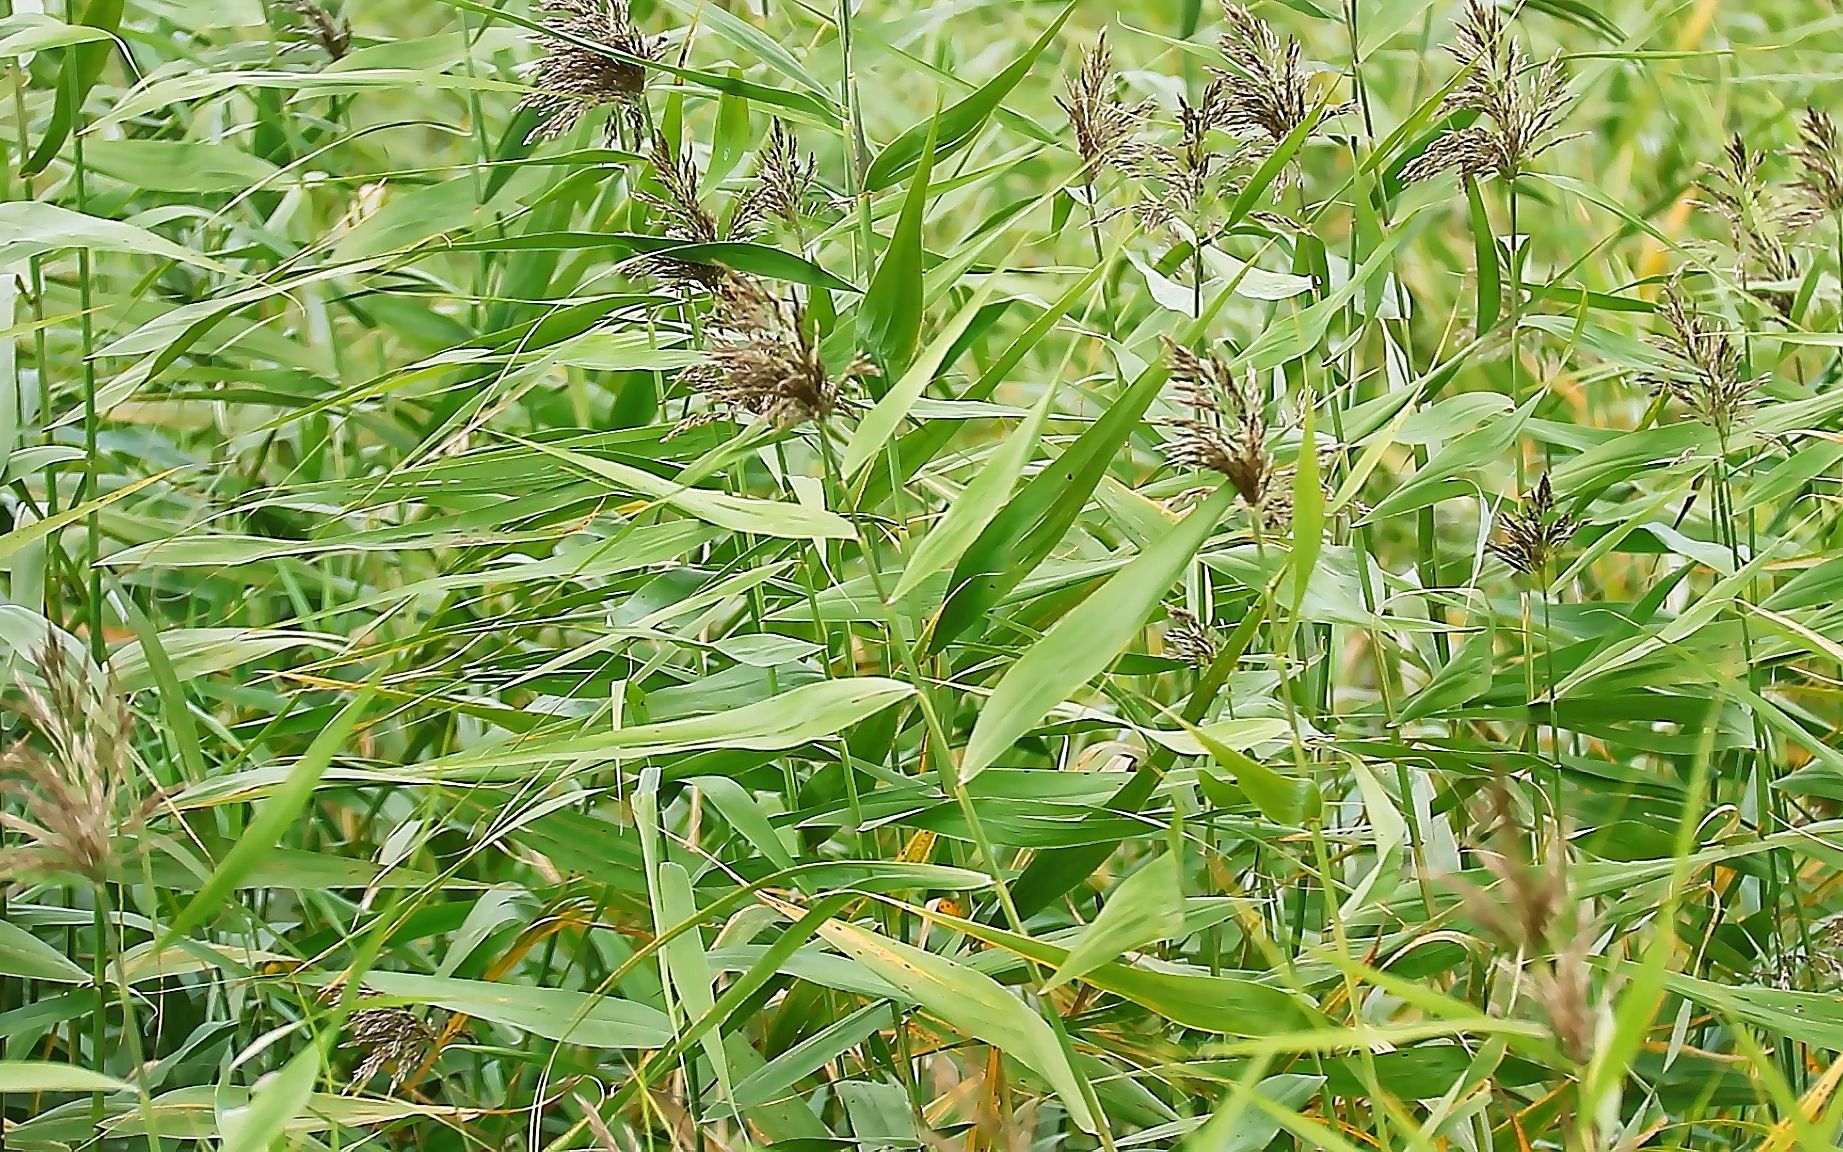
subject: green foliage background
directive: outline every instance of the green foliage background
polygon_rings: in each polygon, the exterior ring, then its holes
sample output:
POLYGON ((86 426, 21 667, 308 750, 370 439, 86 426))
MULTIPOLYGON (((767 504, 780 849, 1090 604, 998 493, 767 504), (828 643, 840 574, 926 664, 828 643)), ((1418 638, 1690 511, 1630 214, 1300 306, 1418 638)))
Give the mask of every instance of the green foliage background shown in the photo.
POLYGON ((1190 198, 1157 159, 1083 156, 1067 90, 1103 29, 1114 58, 1102 87, 1145 146, 1172 146, 1219 69, 1234 14, 1175 2, 633 0, 648 67, 640 105, 601 104, 549 141, 527 97, 606 48, 519 0, 299 7, 277 0, 94 0, 47 12, 14 0, 0 26, 5 193, 0 214, 0 453, 5 475, 0 642, 24 705, 0 771, 0 1109, 7 1148, 168 1147, 1215 1149, 1830 1148, 1843 1041, 1839 744, 1842 154, 1804 109, 1843 111, 1843 17, 1820 0, 1532 0, 1503 10, 1521 92, 1555 59, 1560 123, 1504 169, 1412 176, 1495 123, 1462 106, 1464 6, 1438 0, 1274 0, 1254 13, 1300 46, 1301 123, 1197 137, 1216 165, 1190 198), (812 354, 845 393, 766 422, 710 401, 743 334, 695 283, 728 278, 784 300, 812 354), (1185 363, 1177 345, 1247 393, 1262 494, 1186 462, 1185 363), (762 183, 776 119, 817 166, 801 211, 748 237, 721 230, 762 183), (685 249, 661 166, 688 150, 716 239, 685 249))

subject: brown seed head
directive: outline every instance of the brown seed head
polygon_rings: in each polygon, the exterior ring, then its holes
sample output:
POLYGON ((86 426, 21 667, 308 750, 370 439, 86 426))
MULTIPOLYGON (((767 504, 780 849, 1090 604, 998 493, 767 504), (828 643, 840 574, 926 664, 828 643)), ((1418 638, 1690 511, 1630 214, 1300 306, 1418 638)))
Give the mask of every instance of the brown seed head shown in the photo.
POLYGON ((808 325, 804 308, 794 300, 771 297, 758 290, 745 302, 736 302, 724 319, 731 325, 713 333, 706 361, 686 370, 680 377, 704 395, 712 405, 710 411, 687 421, 681 429, 723 416, 764 420, 784 429, 826 419, 840 404, 845 383, 875 374, 875 367, 866 358, 858 357, 836 377, 827 370, 808 325))
POLYGON ((1527 836, 1518 824, 1508 792, 1502 785, 1494 785, 1489 792, 1494 813, 1490 850, 1477 852, 1481 862, 1496 881, 1488 890, 1456 879, 1452 884, 1467 914, 1502 945, 1530 964, 1534 997, 1559 1045, 1576 1060, 1590 1056, 1597 1015, 1586 960, 1593 942, 1587 908, 1571 888, 1564 843, 1553 844, 1549 860, 1532 861, 1524 847, 1527 836))
POLYGON ((1168 620, 1164 637, 1166 651, 1172 657, 1198 667, 1205 667, 1214 660, 1218 650, 1218 643, 1213 629, 1191 612, 1181 607, 1168 608, 1168 620))
MULTIPOLYGON (((593 108, 606 104, 617 104, 637 141, 645 132, 644 96, 648 62, 659 59, 665 39, 647 37, 633 24, 628 0, 541 0, 540 6, 552 16, 547 26, 556 36, 533 74, 534 91, 520 106, 537 110, 544 116, 527 141, 551 140, 568 132, 593 108), (585 40, 601 47, 586 47, 585 40)), ((618 120, 610 124, 611 133, 620 125, 618 120)))
POLYGON ((436 1034, 414 1013, 399 1007, 362 1007, 353 1011, 347 1019, 346 1032, 348 1039, 364 1054, 350 1081, 353 1090, 360 1088, 381 1070, 391 1072, 389 1092, 395 1093, 406 1079, 423 1063, 437 1042, 436 1034))
POLYGON ((1151 184, 1134 210, 1148 229, 1173 228, 1182 221, 1195 228, 1206 207, 1221 200, 1226 191, 1228 160, 1211 137, 1211 132, 1221 127, 1227 114, 1225 81, 1219 77, 1208 84, 1195 102, 1180 96, 1178 112, 1179 139, 1175 146, 1140 142, 1119 151, 1117 162, 1124 171, 1151 184))
POLYGON ((1067 95, 1056 99, 1067 115, 1077 150, 1085 165, 1092 167, 1115 158, 1123 149, 1128 148, 1146 119, 1148 107, 1144 102, 1128 106, 1120 100, 1111 67, 1111 54, 1103 30, 1092 47, 1084 53, 1082 69, 1066 82, 1067 95))
POLYGON ((73 872, 99 884, 110 877, 122 839, 133 841, 153 804, 135 805, 130 796, 134 715, 112 686, 101 690, 54 644, 46 647, 35 662, 43 690, 22 682, 22 702, 16 707, 35 730, 36 740, 24 737, 0 754, 0 802, 18 801, 18 811, 0 809, 0 828, 23 836, 26 843, 0 852, 0 879, 73 872))
MULTIPOLYGON (((1227 31, 1219 38, 1220 51, 1231 68, 1211 70, 1226 84, 1221 127, 1234 134, 1264 138, 1270 144, 1278 144, 1304 122, 1312 105, 1311 78, 1303 66, 1301 43, 1291 35, 1282 40, 1267 23, 1233 0, 1223 0, 1222 9, 1227 31)), ((1327 110, 1333 115, 1345 110, 1346 105, 1327 110)))
POLYGON ((1684 292, 1680 271, 1665 286, 1657 309, 1666 326, 1655 343, 1677 363, 1675 370, 1649 379, 1653 392, 1670 395, 1725 439, 1750 407, 1761 378, 1743 378, 1743 351, 1739 343, 1711 317, 1697 310, 1684 292))
POLYGON ((1446 134, 1403 169, 1403 180, 1413 183, 1449 170, 1476 178, 1495 174, 1508 180, 1523 170, 1531 160, 1571 137, 1553 135, 1569 104, 1566 75, 1558 55, 1525 76, 1530 66, 1526 53, 1509 34, 1503 14, 1493 0, 1470 0, 1451 51, 1464 70, 1463 78, 1442 104, 1443 113, 1471 110, 1483 118, 1481 123, 1446 134))
POLYGON ((300 23, 285 30, 290 49, 318 45, 333 61, 343 58, 351 48, 352 35, 349 23, 342 17, 314 0, 289 0, 282 8, 297 17, 300 23))
MULTIPOLYGON (((662 189, 658 194, 638 189, 633 197, 657 212, 667 237, 695 244, 707 244, 727 238, 715 218, 701 203, 699 192, 702 177, 691 149, 676 149, 660 132, 653 135, 649 159, 653 174, 662 189)), ((717 299, 721 309, 726 301, 750 301, 754 296, 739 274, 715 264, 675 259, 667 253, 648 257, 636 263, 638 273, 656 277, 681 293, 708 293, 717 299)))
POLYGON ((1545 473, 1532 491, 1526 494, 1519 508, 1498 514, 1497 523, 1499 537, 1488 542, 1487 548, 1520 572, 1527 574, 1546 573, 1549 566, 1579 528, 1581 521, 1558 510, 1549 476, 1545 473))
MULTIPOLYGON (((1763 154, 1751 148, 1738 132, 1730 137, 1720 162, 1709 166, 1701 183, 1706 205, 1714 209, 1727 225, 1743 276, 1758 275, 1770 281, 1795 280, 1799 274, 1796 260, 1781 234, 1781 227, 1787 216, 1783 205, 1774 196, 1763 175, 1763 154)), ((1770 289, 1759 295, 1782 312, 1790 308, 1791 294, 1770 289)))
POLYGON ((1252 376, 1237 380, 1230 368, 1212 353, 1201 356, 1169 340, 1166 344, 1171 376, 1179 397, 1194 414, 1169 423, 1174 432, 1165 454, 1172 465, 1220 473, 1232 483, 1246 505, 1273 524, 1285 522, 1273 514, 1287 512, 1284 485, 1274 483, 1281 475, 1266 445, 1267 425, 1257 382, 1252 376))
POLYGON ((1801 139, 1792 152, 1802 171, 1795 187, 1806 208, 1813 213, 1843 214, 1843 145, 1834 122, 1828 113, 1807 106, 1801 124, 1801 139))
POLYGON ((769 136, 759 155, 755 180, 738 201, 731 217, 730 232, 733 238, 751 234, 768 218, 776 218, 790 227, 798 227, 815 190, 817 179, 817 161, 811 153, 801 153, 797 136, 777 118, 772 124, 769 136))
POLYGON ((662 196, 640 191, 635 197, 661 213, 668 236, 696 243, 709 243, 721 239, 716 220, 701 204, 699 194, 701 176, 692 149, 676 149, 662 133, 655 132, 649 157, 654 177, 664 190, 662 196))

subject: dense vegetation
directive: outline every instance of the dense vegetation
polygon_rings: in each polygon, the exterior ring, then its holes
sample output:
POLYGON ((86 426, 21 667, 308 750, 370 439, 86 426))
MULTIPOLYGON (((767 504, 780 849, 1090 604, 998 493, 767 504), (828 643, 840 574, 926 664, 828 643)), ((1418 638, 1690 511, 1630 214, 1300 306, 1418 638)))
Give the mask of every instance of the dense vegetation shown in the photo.
POLYGON ((828 1149, 1828 1149, 1843 1114, 1843 712, 1843 138, 1843 15, 1814 0, 1296 0, 860 0, 442 0, 367 6, 334 0, 12 0, 0 24, 5 192, 0 208, 0 582, 8 744, 0 768, 0 1118, 5 1148, 828 1149))

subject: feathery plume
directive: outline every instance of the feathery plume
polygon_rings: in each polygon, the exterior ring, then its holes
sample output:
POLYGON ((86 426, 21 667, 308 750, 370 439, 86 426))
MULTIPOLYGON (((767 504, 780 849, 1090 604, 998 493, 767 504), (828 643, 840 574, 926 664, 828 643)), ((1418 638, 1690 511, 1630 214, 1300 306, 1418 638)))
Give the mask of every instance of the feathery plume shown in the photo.
POLYGON ((1725 439, 1750 406, 1761 379, 1743 377, 1743 349, 1731 335, 1690 303, 1682 288, 1681 271, 1665 285, 1657 309, 1666 327, 1655 343, 1678 364, 1676 370, 1649 378, 1653 392, 1670 395, 1725 439))
POLYGON ((1575 894, 1568 874, 1565 842, 1552 845, 1552 859, 1541 862, 1529 860, 1508 792, 1500 783, 1489 791, 1494 812, 1491 850, 1478 850, 1480 861, 1496 881, 1494 893, 1455 879, 1452 883, 1468 915, 1505 946, 1530 962, 1534 996, 1558 1044, 1573 1058, 1584 1061, 1590 1054, 1601 1007, 1594 1003, 1586 960, 1592 945, 1586 906, 1575 894))
POLYGON ((0 754, 0 801, 18 800, 18 812, 0 809, 0 828, 23 836, 26 843, 0 852, 0 878, 73 872, 99 884, 107 880, 118 861, 119 839, 133 840, 158 798, 134 805, 129 796, 134 716, 112 686, 99 690, 55 644, 46 646, 35 662, 43 690, 22 682, 23 700, 16 708, 34 728, 41 744, 24 737, 0 754))
POLYGON ((758 289, 747 302, 734 304, 724 317, 728 326, 714 332, 706 361, 685 370, 680 377, 710 400, 711 409, 680 424, 679 431, 728 415, 767 421, 782 429, 824 420, 840 405, 845 384, 876 374, 871 361, 859 356, 837 375, 830 374, 822 360, 803 307, 796 300, 773 297, 758 289))
POLYGON ((541 0, 540 7, 552 15, 546 27, 556 36, 532 76, 536 91, 522 101, 520 107, 537 110, 543 118, 528 136, 527 143, 554 139, 572 130, 590 110, 605 104, 618 105, 622 116, 609 124, 612 136, 624 119, 636 141, 645 133, 644 93, 647 80, 646 63, 659 59, 665 39, 649 37, 638 30, 631 18, 629 0, 541 0), (587 46, 584 41, 599 45, 600 49, 587 46))
MULTIPOLYGON (((1211 69, 1225 84, 1221 125, 1228 133, 1265 139, 1270 144, 1278 144, 1305 121, 1312 105, 1312 78, 1303 66, 1300 40, 1290 35, 1283 41, 1266 22, 1233 0, 1223 0, 1222 11, 1228 30, 1220 37, 1219 47, 1230 69, 1211 69)), ((1337 115, 1349 109, 1347 104, 1327 109, 1327 115, 1337 115)))
MULTIPOLYGON (((1701 185, 1708 198, 1706 204, 1726 221, 1743 276, 1756 267, 1766 280, 1777 282, 1794 280, 1799 276, 1796 260, 1779 232, 1784 208, 1774 200, 1763 176, 1763 154, 1750 148, 1739 132, 1730 137, 1719 163, 1709 166, 1701 185)), ((1781 312, 1789 309, 1793 295, 1788 292, 1770 289, 1758 291, 1761 298, 1781 312)))
POLYGON ((649 158, 654 177, 663 189, 663 196, 637 190, 634 197, 659 212, 664 221, 667 235, 693 243, 710 243, 722 238, 715 217, 703 207, 699 195, 701 176, 692 149, 676 149, 662 133, 654 132, 649 158))
POLYGON ((1536 69, 1526 80, 1529 58, 1507 30, 1504 16, 1493 0, 1471 0, 1458 26, 1458 41, 1449 49, 1464 69, 1463 79, 1442 103, 1443 114, 1466 110, 1478 113, 1485 122, 1444 134, 1403 170, 1403 179, 1413 184, 1450 170, 1476 178, 1493 175, 1512 180, 1533 159, 1571 137, 1553 135, 1568 106, 1567 79, 1558 55, 1536 69))
POLYGON ((351 1013, 346 1022, 346 1036, 363 1054, 351 1077, 349 1091, 361 1088, 380 1071, 390 1071, 389 1093, 395 1094, 410 1075, 421 1066, 437 1043, 437 1035, 415 1014, 401 1007, 360 1007, 351 1013))
POLYGON ((1066 82, 1067 95, 1056 99, 1067 115, 1078 153, 1086 166, 1091 169, 1135 147, 1135 137, 1147 117, 1148 105, 1143 102, 1129 106, 1119 98, 1111 64, 1111 52, 1104 29, 1084 56, 1081 70, 1066 82))
MULTIPOLYGON (((701 176, 691 149, 676 149, 662 133, 654 132, 649 158, 653 173, 662 190, 661 195, 636 189, 634 198, 659 213, 666 236, 689 243, 706 244, 729 238, 699 199, 701 176)), ((644 258, 635 265, 639 274, 657 277, 679 293, 707 293, 715 298, 719 313, 733 308, 742 316, 757 309, 762 292, 748 277, 720 265, 675 259, 667 253, 644 258)))
POLYGON ((1271 526, 1281 527, 1290 519, 1290 492, 1266 445, 1267 424, 1257 384, 1253 376, 1238 380, 1228 366, 1212 353, 1201 356, 1167 339, 1167 355, 1177 394, 1194 415, 1169 422, 1174 434, 1166 452, 1170 464, 1216 472, 1233 484, 1245 504, 1271 526))
POLYGON ((730 235, 737 236, 753 234, 767 218, 776 218, 791 228, 798 228, 815 190, 817 179, 817 162, 813 154, 801 152, 797 136, 777 118, 772 124, 768 139, 759 153, 755 180, 738 201, 731 215, 730 235))
POLYGON ((1130 174, 1153 182, 1157 187, 1137 205, 1136 212, 1148 228, 1171 228, 1183 223, 1200 236, 1200 224, 1205 208, 1222 198, 1228 161, 1210 138, 1211 131, 1221 126, 1227 114, 1225 99, 1227 84, 1220 77, 1208 83, 1196 101, 1180 96, 1178 111, 1179 139, 1176 146, 1142 144, 1119 154, 1119 164, 1130 174))
POLYGON ((1800 141, 1791 154, 1800 164, 1801 171, 1795 189, 1811 210, 1824 213, 1843 213, 1843 145, 1834 122, 1828 113, 1807 106, 1802 120, 1800 141))

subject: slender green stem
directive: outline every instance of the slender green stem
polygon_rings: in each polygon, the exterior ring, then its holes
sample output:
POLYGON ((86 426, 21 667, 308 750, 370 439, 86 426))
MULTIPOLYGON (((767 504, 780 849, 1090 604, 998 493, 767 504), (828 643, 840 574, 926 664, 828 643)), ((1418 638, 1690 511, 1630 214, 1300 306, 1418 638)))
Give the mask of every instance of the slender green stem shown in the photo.
MULTIPOLYGON (((95 500, 99 494, 99 417, 97 409, 94 345, 91 253, 88 245, 78 249, 78 287, 80 362, 79 367, 82 391, 85 463, 84 500, 95 500)), ((85 540, 87 625, 91 658, 100 665, 107 657, 102 590, 100 513, 92 511, 85 520, 85 540)), ((73 190, 76 210, 81 213, 88 209, 87 167, 85 161, 79 79, 75 68, 65 67, 74 119, 71 135, 73 151, 73 190)), ((78 22, 74 2, 67 17, 72 24, 78 22)))
MULTIPOLYGON (((941 784, 961 810, 989 871, 1001 906, 1013 931, 1023 932, 1023 922, 1011 896, 1002 865, 955 764, 948 731, 934 704, 931 680, 924 676, 915 655, 913 644, 904 641, 888 599, 875 547, 860 529, 859 536, 871 584, 885 622, 890 647, 895 650, 916 691, 934 764, 941 784)), ((845 488, 837 467, 836 455, 823 428, 819 431, 829 488, 837 495, 842 507, 845 488)))
MULTIPOLYGON (((109 956, 108 903, 105 881, 95 881, 92 890, 92 976, 96 998, 92 1016, 92 1059, 95 1070, 104 1071, 108 1049, 107 1008, 110 1001, 107 974, 109 956)), ((98 1091, 91 1095, 91 1120, 99 1141, 104 1135, 105 1104, 104 1093, 98 1091)))

